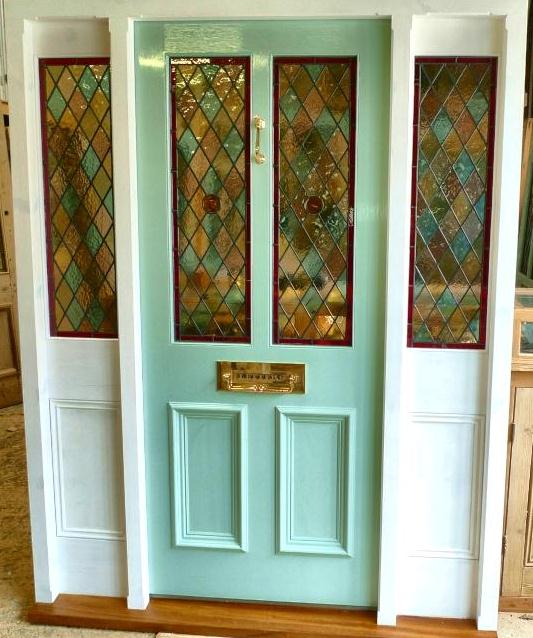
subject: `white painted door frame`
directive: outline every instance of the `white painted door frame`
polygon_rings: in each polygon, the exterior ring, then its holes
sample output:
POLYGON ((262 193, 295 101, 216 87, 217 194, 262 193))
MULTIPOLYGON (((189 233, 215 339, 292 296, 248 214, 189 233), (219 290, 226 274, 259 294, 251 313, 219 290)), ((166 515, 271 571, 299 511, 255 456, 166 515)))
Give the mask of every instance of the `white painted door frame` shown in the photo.
MULTIPOLYGON (((477 619, 480 630, 496 627, 500 569, 498 560, 502 530, 514 288, 527 13, 527 0, 336 0, 272 0, 266 4, 235 0, 228 6, 213 0, 182 4, 168 0, 132 0, 126 3, 116 0, 10 0, 6 6, 13 165, 13 183, 22 360, 34 560, 37 601, 52 602, 60 591, 56 544, 50 443, 49 386, 47 376, 47 303, 43 254, 41 164, 35 149, 41 147, 37 113, 36 64, 32 31, 36 20, 97 19, 109 21, 111 57, 117 277, 118 283, 120 376, 125 489, 128 589, 128 607, 144 609, 150 596, 146 515, 138 238, 136 196, 135 100, 133 28, 136 19, 186 20, 190 19, 339 18, 392 17, 392 68, 389 173, 385 384, 378 622, 392 625, 402 610, 398 595, 407 576, 404 569, 406 522, 402 516, 405 485, 405 444, 409 412, 408 397, 414 383, 412 357, 406 344, 412 126, 413 55, 422 53, 413 37, 414 21, 447 17, 492 20, 502 34, 496 45, 499 69, 491 264, 485 449, 479 564, 477 619)), ((467 51, 483 49, 483 42, 468 42, 467 51)), ((442 49, 441 55, 464 53, 442 49)))

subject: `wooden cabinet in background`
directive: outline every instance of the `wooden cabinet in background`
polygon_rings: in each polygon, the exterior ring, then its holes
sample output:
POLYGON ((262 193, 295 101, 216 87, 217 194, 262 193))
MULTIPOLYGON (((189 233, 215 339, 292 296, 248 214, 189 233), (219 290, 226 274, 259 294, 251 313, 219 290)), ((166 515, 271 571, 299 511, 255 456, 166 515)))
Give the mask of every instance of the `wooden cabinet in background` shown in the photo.
POLYGON ((521 602, 527 610, 533 603, 533 535, 531 511, 533 443, 533 373, 518 372, 513 375, 511 399, 511 422, 509 435, 509 452, 508 483, 506 517, 503 546, 502 606, 518 609, 521 602), (505 599, 524 598, 530 600, 514 601, 505 599))
POLYGON ((533 498, 533 303, 533 289, 518 289, 516 293, 513 344, 513 364, 510 408, 507 476, 507 491, 504 534, 502 549, 503 561, 500 609, 511 611, 533 611, 533 522, 532 518, 533 498))
POLYGON ((9 146, 8 108, 6 102, 0 102, 0 408, 16 404, 22 402, 18 340, 17 306, 12 203, 9 146))

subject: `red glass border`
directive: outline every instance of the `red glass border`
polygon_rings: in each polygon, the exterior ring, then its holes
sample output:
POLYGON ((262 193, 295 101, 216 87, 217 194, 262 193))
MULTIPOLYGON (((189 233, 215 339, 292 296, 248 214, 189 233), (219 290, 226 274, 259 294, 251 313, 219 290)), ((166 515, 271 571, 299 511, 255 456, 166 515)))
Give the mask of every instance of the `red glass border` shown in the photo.
POLYGON ((355 182, 356 148, 357 57, 335 56, 276 56, 273 60, 273 100, 274 178, 274 208, 273 263, 273 344, 333 346, 351 346, 353 339, 353 296, 355 264, 354 259, 355 182), (347 298, 346 337, 341 340, 315 339, 292 339, 279 337, 278 323, 279 259, 279 186, 280 179, 279 170, 280 166, 279 157, 279 74, 280 64, 315 64, 344 63, 350 66, 351 89, 350 102, 350 130, 348 151, 351 159, 349 174, 349 210, 353 212, 348 221, 348 241, 347 264, 351 265, 347 273, 347 298))
POLYGON ((55 290, 53 272, 52 227, 52 219, 50 205, 50 199, 48 183, 48 141, 46 119, 46 100, 45 75, 47 66, 98 65, 110 65, 110 57, 53 57, 39 58, 39 86, 43 172, 43 187, 45 215, 45 226, 47 262, 47 282, 48 286, 50 337, 83 338, 112 339, 118 338, 118 332, 109 333, 78 331, 63 331, 57 330, 57 320, 55 310, 55 290))
POLYGON ((413 133, 411 188, 411 213, 408 304, 407 346, 414 348, 451 349, 462 350, 483 350, 486 346, 488 289, 490 258, 490 241, 492 214, 494 149, 495 133, 496 103, 498 57, 494 56, 417 56, 415 59, 413 133), (416 216, 417 194, 418 138, 418 134, 420 103, 420 65, 429 63, 445 64, 450 63, 466 64, 485 63, 490 64, 491 80, 489 107, 489 120, 487 146, 487 173, 484 232, 484 243, 481 267, 482 271, 480 311, 480 324, 479 341, 475 343, 452 343, 414 342, 413 334, 414 285, 416 253, 416 216))
POLYGON ((246 56, 225 57, 215 56, 195 56, 190 58, 183 56, 173 56, 169 60, 170 103, 171 167, 171 174, 172 194, 171 198, 172 214, 173 244, 174 335, 175 342, 251 343, 251 201, 250 197, 251 175, 250 163, 251 159, 251 135, 250 131, 251 113, 251 66, 250 57, 246 56), (179 226, 177 217, 178 205, 176 122, 175 113, 176 107, 174 62, 182 59, 201 60, 221 65, 238 64, 244 66, 245 78, 245 120, 247 124, 245 130, 245 175, 246 201, 245 286, 246 336, 241 337, 189 335, 180 335, 179 278, 179 226))

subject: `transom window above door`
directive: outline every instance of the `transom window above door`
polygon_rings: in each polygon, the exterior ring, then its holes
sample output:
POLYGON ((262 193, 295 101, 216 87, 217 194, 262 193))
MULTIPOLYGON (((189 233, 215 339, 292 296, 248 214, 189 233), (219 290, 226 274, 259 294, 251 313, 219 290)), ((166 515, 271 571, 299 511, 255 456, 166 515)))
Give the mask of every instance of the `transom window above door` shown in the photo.
MULTIPOLYGON (((266 272, 253 282, 261 291, 272 290, 271 341, 276 344, 313 345, 352 345, 354 245, 356 64, 355 57, 274 57, 272 78, 273 112, 265 118, 273 127, 273 156, 271 162, 260 168, 262 180, 272 180, 273 219, 272 236, 259 238, 271 247, 272 276, 266 272)), ((253 80, 249 57, 211 58, 172 58, 170 64, 172 179, 174 247, 174 323, 176 341, 250 342, 253 317, 251 299, 251 252, 254 203, 250 188, 252 166, 251 131, 254 124, 249 91, 253 80)), ((261 329, 268 330, 268 322, 261 316, 261 329)), ((258 149, 261 143, 260 129, 255 142, 258 149)))

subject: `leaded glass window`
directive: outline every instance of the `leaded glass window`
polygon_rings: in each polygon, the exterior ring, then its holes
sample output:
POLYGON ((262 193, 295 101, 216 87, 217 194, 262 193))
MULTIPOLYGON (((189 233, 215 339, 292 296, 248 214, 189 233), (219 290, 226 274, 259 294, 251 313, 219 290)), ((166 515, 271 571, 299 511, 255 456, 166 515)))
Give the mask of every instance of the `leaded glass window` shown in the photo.
POLYGON ((79 337, 113 337, 117 335, 114 219, 112 177, 110 69, 109 58, 92 59, 41 59, 40 67, 42 130, 50 316, 51 335, 79 337))
POLYGON ((415 64, 415 94, 411 252, 411 278, 409 292, 408 345, 424 347, 481 348, 485 346, 493 160, 496 80, 497 62, 495 58, 417 58, 415 64))
POLYGON ((274 221, 274 341, 278 343, 336 345, 350 345, 352 341, 352 313, 354 242, 355 120, 356 58, 275 58, 274 63, 274 140, 275 152, 274 221))
POLYGON ((250 169, 250 58, 171 59, 173 198, 175 281, 175 334, 177 340, 249 342, 251 329, 250 304, 250 214, 249 191, 250 169))

